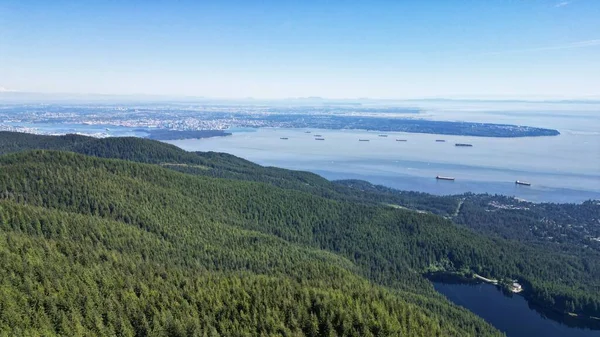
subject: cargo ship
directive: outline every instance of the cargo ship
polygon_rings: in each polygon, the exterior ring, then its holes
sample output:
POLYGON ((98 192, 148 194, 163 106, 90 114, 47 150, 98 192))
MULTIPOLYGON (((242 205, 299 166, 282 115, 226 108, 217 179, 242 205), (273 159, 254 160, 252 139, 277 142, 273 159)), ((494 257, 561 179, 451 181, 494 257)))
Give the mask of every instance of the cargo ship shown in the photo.
POLYGON ((388 137, 388 135, 383 134, 381 134, 377 136, 381 137, 388 137))
POLYGON ((531 183, 522 181, 516 180, 515 184, 518 185, 531 186, 531 183))
POLYGON ((455 146, 460 147, 470 147, 474 146, 472 144, 462 143, 456 143, 455 146))
POLYGON ((312 132, 310 131, 305 131, 305 133, 310 134, 312 132))
POLYGON ((326 139, 324 138, 315 138, 315 140, 321 140, 322 141, 326 139))
POLYGON ((396 139, 396 141, 401 142, 405 142, 408 140, 404 139, 396 139))
POLYGON ((360 142, 367 142, 371 140, 368 139, 359 139, 360 142))
POLYGON ((438 140, 435 141, 437 142, 446 142, 446 141, 442 139, 438 139, 438 140))
POLYGON ((436 176, 436 179, 439 180, 443 180, 454 181, 455 179, 454 177, 442 176, 438 176, 440 175, 436 176))
POLYGON ((279 139, 284 140, 288 140, 288 137, 282 137, 279 139))
POLYGON ((322 137, 322 135, 316 134, 315 133, 314 137, 322 137))

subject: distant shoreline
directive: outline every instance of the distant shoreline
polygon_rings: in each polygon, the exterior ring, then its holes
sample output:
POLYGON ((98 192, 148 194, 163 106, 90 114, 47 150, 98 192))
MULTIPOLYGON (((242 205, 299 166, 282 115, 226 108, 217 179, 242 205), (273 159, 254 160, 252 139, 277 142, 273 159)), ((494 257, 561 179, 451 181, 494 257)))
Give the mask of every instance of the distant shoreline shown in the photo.
POLYGON ((309 114, 295 115, 280 115, 274 114, 250 121, 253 123, 238 125, 244 127, 265 128, 319 129, 336 130, 361 130, 383 132, 397 132, 465 136, 500 138, 539 137, 560 135, 559 130, 536 127, 507 124, 483 123, 456 121, 444 121, 417 119, 376 117, 355 116, 315 115, 309 114))

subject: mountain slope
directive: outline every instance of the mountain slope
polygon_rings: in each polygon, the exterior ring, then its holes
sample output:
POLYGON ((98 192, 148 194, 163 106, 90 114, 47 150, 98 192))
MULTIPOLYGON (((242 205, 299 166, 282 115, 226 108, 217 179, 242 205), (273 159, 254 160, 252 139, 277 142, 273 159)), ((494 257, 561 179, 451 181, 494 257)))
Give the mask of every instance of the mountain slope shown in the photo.
POLYGON ((23 154, 4 156, 1 161, 5 175, 1 180, 6 198, 61 210, 105 217, 132 224, 167 238, 182 228, 164 227, 165 222, 194 223, 218 222, 233 227, 259 231, 301 245, 330 251, 352 260, 361 275, 384 285, 432 294, 431 286, 420 275, 427 270, 473 271, 489 276, 518 278, 524 282, 532 297, 542 303, 551 303, 561 310, 574 308, 577 312, 594 314, 599 299, 594 293, 599 268, 597 263, 582 260, 577 257, 540 250, 498 239, 490 240, 458 228, 448 221, 435 216, 367 204, 328 199, 293 189, 283 189, 259 183, 225 180, 179 174, 153 166, 110 160, 103 160, 56 152, 32 152, 23 154))
MULTIPOLYGON (((395 266, 404 281, 391 288, 371 284, 363 277, 375 275, 358 255, 349 260, 337 254, 332 236, 311 235, 306 224, 313 223, 327 226, 340 222, 348 208, 342 203, 263 184, 190 176, 152 165, 88 157, 64 152, 33 151, 0 157, 0 292, 0 332, 35 335, 166 335, 170 336, 205 335, 327 335, 366 336, 373 335, 462 336, 497 335, 493 328, 464 310, 456 308, 434 292, 409 264, 395 266)), ((366 246, 364 251, 371 259, 392 266, 385 256, 374 256, 366 246)), ((344 256, 351 256, 346 248, 338 250, 344 256)))
MULTIPOLYGON (((412 192, 400 192, 355 181, 332 183, 314 174, 260 166, 228 154, 187 152, 168 144, 137 138, 114 138, 100 139, 71 135, 56 137, 0 132, 0 153, 40 147, 68 150, 100 157, 126 159, 139 162, 159 164, 164 167, 198 176, 217 177, 244 181, 261 182, 284 189, 270 189, 263 185, 243 185, 245 189, 232 185, 218 191, 226 193, 225 208, 215 207, 204 212, 213 216, 220 214, 225 217, 224 222, 278 236, 300 244, 328 250, 345 256, 359 264, 364 275, 383 284, 428 285, 419 275, 425 271, 475 272, 497 278, 518 278, 526 287, 525 296, 541 305, 560 311, 595 316, 600 316, 600 284, 596 281, 600 274, 600 263, 594 254, 555 250, 538 245, 532 246, 498 238, 490 240, 466 231, 456 231, 450 222, 435 217, 420 215, 374 206, 383 204, 400 205, 446 215, 457 209, 459 200, 453 197, 443 198, 412 192), (295 196, 309 194, 310 202, 289 198, 290 193, 295 196), (335 212, 318 211, 322 202, 335 212), (432 223, 437 224, 423 232, 421 225, 432 223), (376 227, 372 219, 383 220, 376 227), (410 214, 411 220, 397 214, 410 214), (278 198, 264 198, 275 194, 278 198), (407 237, 403 235, 408 232, 414 235, 407 237), (394 223, 404 224, 397 228, 394 223), (259 222, 267 217, 268 222, 259 222)), ((188 180, 170 179, 180 182, 178 190, 188 191, 188 180)), ((184 202, 203 204, 206 200, 193 197, 184 202)), ((140 216, 135 214, 124 217, 129 221, 140 216)), ((224 186, 231 183, 220 179, 218 184, 224 186)), ((122 182, 115 182, 111 188, 119 188, 122 182)), ((182 217, 179 212, 173 217, 182 217)))
MULTIPOLYGON (((209 272, 200 268, 184 267, 189 263, 178 247, 122 223, 74 214, 53 211, 1 201, 0 206, 2 231, 0 235, 0 261, 3 271, 0 281, 0 304, 3 309, 0 316, 0 331, 34 335, 145 335, 149 334, 175 336, 210 335, 234 336, 246 333, 273 335, 327 335, 327 331, 353 336, 405 334, 419 336, 460 335, 477 331, 491 333, 491 329, 463 312, 449 309, 458 315, 465 316, 472 326, 468 331, 439 320, 435 314, 409 303, 396 293, 373 286, 339 267, 335 257, 291 247, 279 248, 284 257, 269 256, 268 263, 288 265, 292 277, 272 271, 267 275, 238 271, 209 272), (300 260, 284 261, 297 254, 300 260)), ((214 261, 221 269, 237 269, 226 259, 214 261)), ((247 261, 266 262, 251 254, 247 261)), ((214 259, 222 251, 205 254, 214 259)), ((237 250, 233 255, 240 256, 249 252, 237 250)), ((272 249, 285 244, 275 242, 272 249)))

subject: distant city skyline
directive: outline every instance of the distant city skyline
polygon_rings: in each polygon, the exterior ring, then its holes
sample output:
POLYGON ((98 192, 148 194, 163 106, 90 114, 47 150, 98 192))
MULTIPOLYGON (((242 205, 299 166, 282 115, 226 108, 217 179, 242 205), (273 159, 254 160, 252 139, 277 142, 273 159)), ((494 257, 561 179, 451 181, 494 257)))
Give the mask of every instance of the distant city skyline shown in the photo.
POLYGON ((0 94, 16 92, 123 95, 146 95, 202 97, 222 99, 281 99, 316 96, 331 99, 356 99, 364 97, 376 99, 460 98, 492 99, 600 99, 600 0, 557 1, 549 0, 433 1, 419 2, 379 1, 350 3, 339 1, 261 1, 179 2, 147 1, 99 2, 5 0, 0 5, 0 94))

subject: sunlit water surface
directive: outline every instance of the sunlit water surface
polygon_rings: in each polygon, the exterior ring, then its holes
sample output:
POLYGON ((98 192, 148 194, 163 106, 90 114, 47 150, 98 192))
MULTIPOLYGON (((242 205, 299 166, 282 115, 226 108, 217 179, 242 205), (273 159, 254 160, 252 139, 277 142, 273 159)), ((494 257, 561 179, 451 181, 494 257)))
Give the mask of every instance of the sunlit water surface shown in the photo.
POLYGON ((430 119, 482 121, 557 128, 562 134, 554 137, 490 138, 408 133, 385 133, 386 137, 380 137, 381 132, 371 132, 360 130, 317 130, 264 128, 255 130, 233 130, 233 136, 221 138, 177 140, 168 142, 190 151, 214 151, 230 153, 261 164, 315 172, 331 179, 357 178, 405 190, 413 190, 439 194, 450 194, 468 192, 505 194, 533 201, 576 202, 600 198, 600 125, 597 111, 582 111, 569 117, 567 112, 558 112, 554 115, 528 111, 497 112, 465 111, 440 111, 433 109, 424 113, 430 119), (456 178, 455 182, 435 180, 436 175, 451 176, 456 178), (531 186, 515 186, 515 180, 531 182, 531 186), (454 143, 469 143, 474 147, 456 147, 454 143), (315 135, 321 135, 325 140, 315 140, 315 135), (369 139, 368 143, 358 139, 369 139), (435 142, 442 138, 445 142, 435 142))

